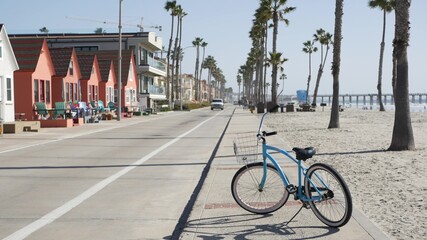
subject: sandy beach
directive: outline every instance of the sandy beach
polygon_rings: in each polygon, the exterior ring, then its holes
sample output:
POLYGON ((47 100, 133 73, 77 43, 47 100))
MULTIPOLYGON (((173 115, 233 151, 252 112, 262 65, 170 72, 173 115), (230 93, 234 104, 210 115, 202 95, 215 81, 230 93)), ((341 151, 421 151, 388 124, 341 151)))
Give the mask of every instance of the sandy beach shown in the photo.
POLYGON ((285 148, 314 146, 318 152, 315 158, 307 161, 308 165, 318 161, 330 164, 338 170, 346 181, 351 191, 355 207, 361 211, 392 239, 427 239, 427 206, 426 202, 427 190, 427 112, 412 112, 411 117, 415 140, 416 150, 412 151, 389 152, 385 151, 390 145, 394 120, 394 111, 381 112, 374 110, 364 110, 352 108, 346 108, 340 115, 340 129, 327 129, 330 117, 330 108, 320 109, 315 112, 296 112, 272 114, 266 118, 265 125, 271 129, 278 131, 280 136, 285 142, 285 148))

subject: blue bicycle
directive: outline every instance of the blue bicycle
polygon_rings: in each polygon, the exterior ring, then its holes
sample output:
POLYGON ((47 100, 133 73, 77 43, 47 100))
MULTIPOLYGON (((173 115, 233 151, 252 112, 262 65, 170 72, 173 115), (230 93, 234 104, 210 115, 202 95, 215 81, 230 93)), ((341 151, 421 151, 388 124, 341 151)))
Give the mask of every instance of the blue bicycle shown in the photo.
POLYGON ((323 163, 316 163, 307 168, 302 162, 310 158, 316 153, 314 147, 300 148, 293 148, 296 157, 293 157, 288 151, 267 144, 266 137, 277 134, 277 132, 261 132, 264 118, 268 113, 276 109, 273 109, 263 114, 258 130, 258 134, 252 134, 248 137, 236 137, 234 141, 234 151, 238 161, 242 161, 245 165, 237 171, 232 180, 231 189, 233 197, 240 207, 250 212, 258 214, 265 214, 273 212, 281 208, 287 201, 291 193, 294 197, 294 199, 302 202, 302 206, 289 222, 300 212, 303 207, 311 209, 320 221, 329 226, 335 228, 343 226, 350 220, 352 213, 352 200, 350 192, 342 176, 332 167, 323 163), (297 186, 292 184, 272 154, 279 153, 285 156, 297 164, 298 176, 298 182, 297 186), (262 152, 262 159, 258 159, 260 155, 258 152, 262 152), (268 159, 271 163, 267 162, 268 159))

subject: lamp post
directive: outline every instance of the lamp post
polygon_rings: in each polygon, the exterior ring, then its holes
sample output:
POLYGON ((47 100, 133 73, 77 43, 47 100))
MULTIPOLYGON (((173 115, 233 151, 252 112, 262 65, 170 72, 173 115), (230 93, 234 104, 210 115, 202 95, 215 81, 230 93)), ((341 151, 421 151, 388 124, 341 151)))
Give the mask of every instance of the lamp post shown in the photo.
POLYGON ((120 121, 121 119, 121 98, 122 82, 121 78, 122 72, 121 74, 122 68, 122 36, 121 29, 122 31, 121 16, 121 11, 122 1, 124 0, 119 0, 119 27, 118 25, 119 33, 119 45, 118 68, 118 112, 117 121, 120 121))

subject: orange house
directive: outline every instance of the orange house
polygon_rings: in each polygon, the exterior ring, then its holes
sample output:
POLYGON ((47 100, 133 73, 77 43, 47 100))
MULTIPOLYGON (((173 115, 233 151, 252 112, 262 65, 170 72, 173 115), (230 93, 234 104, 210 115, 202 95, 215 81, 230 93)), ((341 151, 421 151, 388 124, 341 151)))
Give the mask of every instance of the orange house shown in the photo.
MULTIPOLYGON (((136 107, 139 105, 137 101, 137 96, 138 82, 136 69, 136 65, 134 55, 132 50, 122 50, 122 57, 121 80, 122 85, 121 94, 121 103, 122 107, 136 107)), ((114 63, 114 69, 118 80, 119 79, 118 74, 118 51, 112 50, 97 51, 96 54, 100 60, 112 60, 114 63)), ((115 89, 118 89, 118 82, 115 87, 115 89)), ((115 94, 116 97, 118 94, 115 94)))
POLYGON ((99 66, 100 66, 101 80, 99 84, 99 100, 103 101, 104 105, 108 106, 109 101, 114 103, 116 102, 114 97, 115 93, 115 86, 117 82, 116 73, 115 75, 114 65, 112 60, 98 60, 99 66))
POLYGON ((80 100, 86 102, 96 101, 99 100, 99 83, 101 80, 101 75, 97 57, 95 54, 89 55, 79 52, 77 54, 78 63, 80 67, 81 75, 80 85, 81 89, 81 95, 80 100))
POLYGON ((44 38, 25 38, 17 39, 11 38, 10 40, 20 69, 14 72, 15 86, 14 92, 15 98, 15 112, 19 112, 24 113, 27 119, 31 119, 31 116, 35 116, 34 107, 34 102, 45 102, 47 107, 48 108, 52 108, 52 76, 56 74, 55 71, 48 46, 44 38))
POLYGON ((58 102, 63 101, 67 102, 79 101, 80 92, 79 89, 79 80, 81 77, 80 69, 77 58, 74 48, 51 48, 50 51, 54 68, 55 66, 56 75, 52 76, 52 102, 58 102))

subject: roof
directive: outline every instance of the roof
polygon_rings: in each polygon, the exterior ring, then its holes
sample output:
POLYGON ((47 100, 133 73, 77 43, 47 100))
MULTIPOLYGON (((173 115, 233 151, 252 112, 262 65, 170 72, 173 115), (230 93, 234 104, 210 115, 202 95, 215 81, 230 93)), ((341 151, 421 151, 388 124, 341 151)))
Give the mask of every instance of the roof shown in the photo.
POLYGON ((101 59, 103 60, 98 60, 101 76, 101 81, 103 82, 107 82, 108 80, 109 75, 110 71, 111 63, 112 60, 111 60, 101 59))
MULTIPOLYGON (((115 72, 116 74, 116 78, 119 79, 118 74, 118 51, 116 50, 103 50, 101 51, 88 51, 78 52, 79 56, 84 55, 94 55, 96 54, 98 61, 101 60, 113 60, 115 72)), ((132 54, 132 50, 122 50, 122 72, 121 77, 122 83, 127 84, 127 82, 129 71, 131 60, 132 54)))
POLYGON ((67 48, 54 48, 50 49, 51 56, 53 64, 54 65, 57 76, 65 76, 67 75, 70 64, 72 57, 73 48, 69 47, 67 48))
POLYGON ((43 38, 37 38, 19 39, 15 39, 11 38, 10 41, 16 58, 19 65, 20 71, 35 71, 43 46, 45 39, 43 38))
POLYGON ((93 64, 94 64, 95 56, 94 54, 90 55, 82 54, 81 52, 77 52, 77 56, 79 67, 80 65, 81 76, 82 80, 89 80, 91 75, 93 64))

